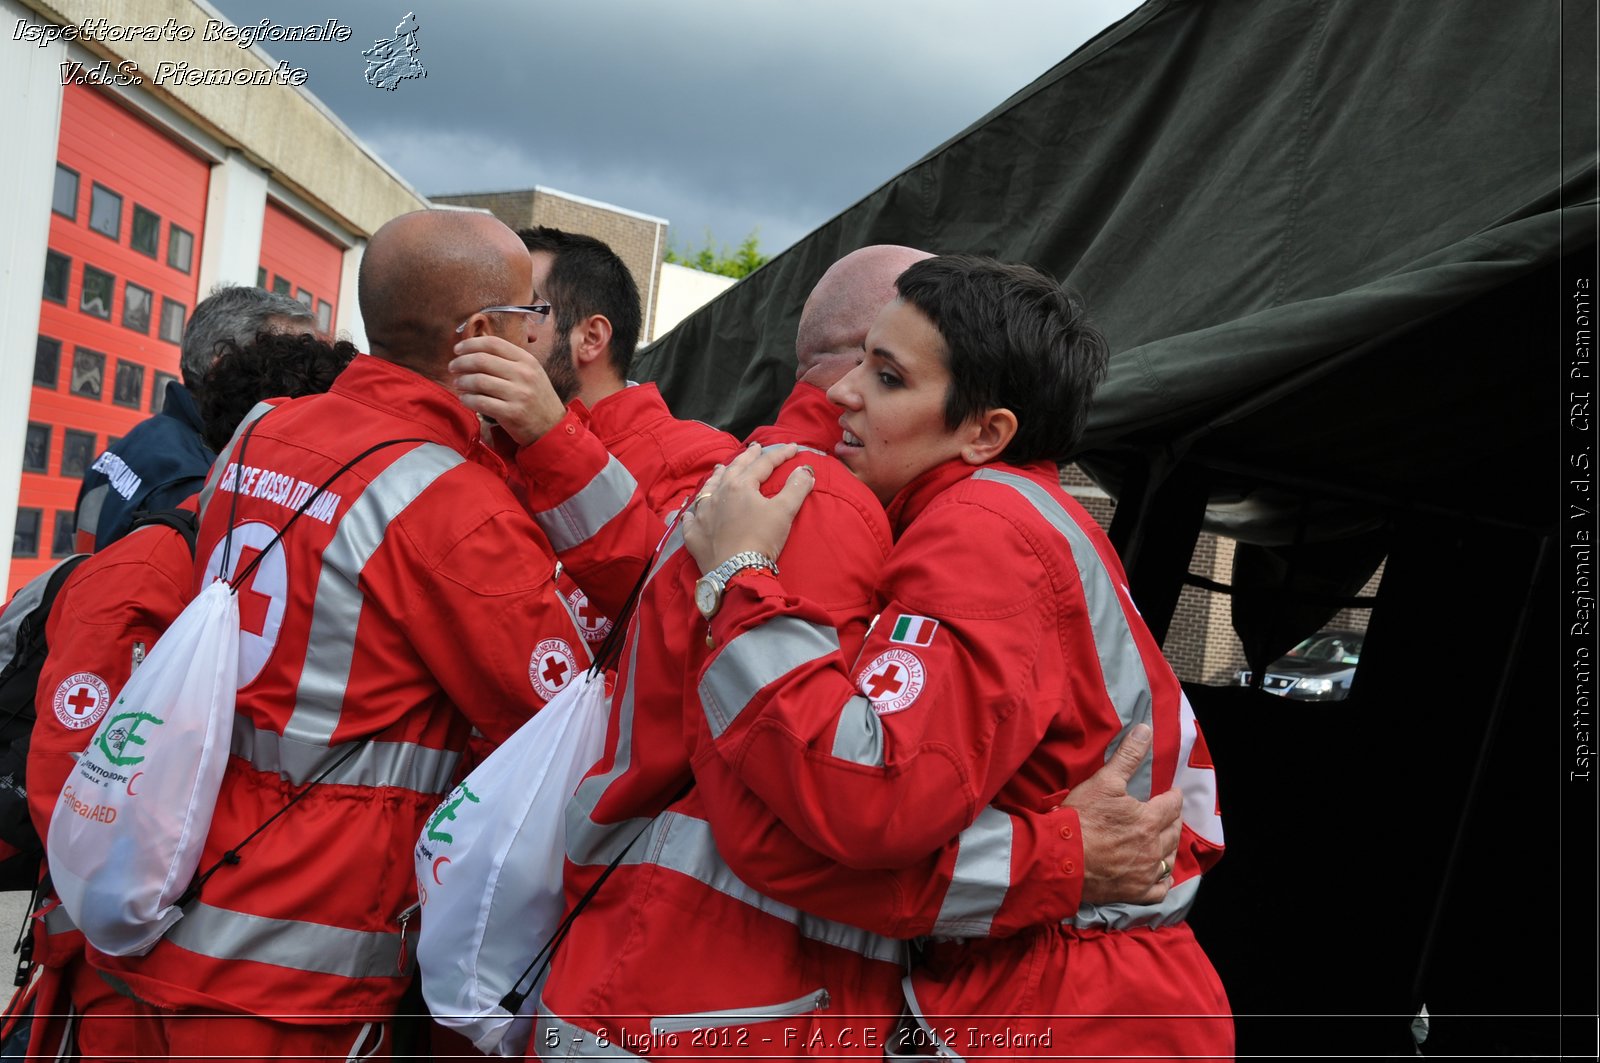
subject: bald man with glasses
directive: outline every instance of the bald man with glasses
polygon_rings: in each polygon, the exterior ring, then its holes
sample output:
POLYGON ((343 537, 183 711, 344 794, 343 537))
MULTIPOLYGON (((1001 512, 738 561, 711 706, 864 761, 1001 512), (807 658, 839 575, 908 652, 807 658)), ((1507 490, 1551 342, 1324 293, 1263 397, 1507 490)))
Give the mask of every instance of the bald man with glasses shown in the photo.
POLYGON ((428 210, 401 216, 374 233, 361 266, 358 293, 373 352, 356 358, 326 394, 256 407, 221 455, 202 493, 195 580, 202 587, 218 574, 231 529, 230 577, 261 557, 241 586, 241 677, 232 747, 200 867, 220 865, 171 931, 144 957, 93 959, 143 1007, 165 1057, 270 1059, 301 1056, 357 1060, 392 1054, 392 1017, 413 972, 402 923, 418 901, 409 853, 443 794, 458 781, 460 761, 473 729, 498 744, 581 672, 591 659, 553 583, 555 563, 547 541, 507 485, 507 465, 482 439, 478 417, 465 406, 446 369, 459 338, 495 336, 532 350, 544 306, 534 300, 531 258, 514 232, 487 215, 428 210), (298 485, 328 485, 326 494, 293 523, 298 485), (246 847, 240 842, 280 812, 246 847))

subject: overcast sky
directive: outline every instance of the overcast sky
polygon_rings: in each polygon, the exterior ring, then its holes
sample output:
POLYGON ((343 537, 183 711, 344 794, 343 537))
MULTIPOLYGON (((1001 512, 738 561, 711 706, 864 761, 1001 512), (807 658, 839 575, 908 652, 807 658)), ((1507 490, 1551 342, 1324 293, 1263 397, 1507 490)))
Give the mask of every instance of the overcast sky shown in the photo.
POLYGON ((1021 88, 1135 7, 1138 0, 917 0, 473 0, 357 0, 335 4, 302 0, 211 0, 234 23, 301 24, 336 17, 354 33, 347 43, 264 44, 270 55, 309 70, 308 88, 423 195, 546 186, 669 220, 677 249, 699 247, 710 229, 719 244, 732 246, 757 229, 763 252, 775 253, 834 216, 1021 88), (362 50, 391 35, 407 11, 415 11, 424 79, 403 81, 392 93, 366 84, 362 50))

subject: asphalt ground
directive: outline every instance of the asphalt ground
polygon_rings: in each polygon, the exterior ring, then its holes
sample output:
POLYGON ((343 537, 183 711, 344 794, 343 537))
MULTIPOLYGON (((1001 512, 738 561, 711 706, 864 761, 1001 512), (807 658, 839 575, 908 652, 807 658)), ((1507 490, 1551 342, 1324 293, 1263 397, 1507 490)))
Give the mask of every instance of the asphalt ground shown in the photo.
POLYGON ((15 991, 12 985, 16 956, 10 949, 17 939, 18 932, 27 913, 29 894, 25 892, 0 893, 0 1000, 8 1002, 15 991))

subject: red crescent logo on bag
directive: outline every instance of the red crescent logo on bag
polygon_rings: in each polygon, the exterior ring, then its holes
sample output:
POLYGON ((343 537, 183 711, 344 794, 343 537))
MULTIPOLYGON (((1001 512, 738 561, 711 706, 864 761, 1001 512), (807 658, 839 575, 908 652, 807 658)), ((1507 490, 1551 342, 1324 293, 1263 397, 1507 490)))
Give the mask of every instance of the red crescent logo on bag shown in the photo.
POLYGON ((440 856, 434 860, 432 868, 432 875, 436 884, 442 885, 439 873, 442 866, 451 862, 450 858, 446 856, 440 856))
POLYGON ((541 698, 547 701, 571 682, 579 670, 576 657, 568 643, 560 638, 551 638, 539 642, 530 660, 529 674, 532 685, 541 698))
POLYGON ((112 701, 108 686, 102 678, 92 672, 80 672, 70 676, 59 685, 54 695, 53 708, 58 721, 66 728, 75 730, 88 728, 97 725, 112 701))
POLYGON ((857 681, 858 689, 870 700, 873 710, 880 716, 896 713, 908 708, 919 696, 925 685, 925 669, 919 658, 909 650, 891 649, 878 655, 860 673, 857 681))

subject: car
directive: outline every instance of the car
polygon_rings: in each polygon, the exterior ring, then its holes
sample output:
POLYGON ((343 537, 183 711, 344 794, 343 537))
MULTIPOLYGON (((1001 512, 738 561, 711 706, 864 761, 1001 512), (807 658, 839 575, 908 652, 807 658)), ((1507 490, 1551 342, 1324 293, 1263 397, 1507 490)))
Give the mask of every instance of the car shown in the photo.
MULTIPOLYGON (((1269 694, 1302 701, 1338 701, 1346 699, 1360 658, 1364 636, 1361 632, 1330 630, 1319 632, 1303 641, 1267 668, 1260 689, 1269 694)), ((1239 686, 1252 687, 1253 673, 1245 669, 1237 674, 1239 686)))

